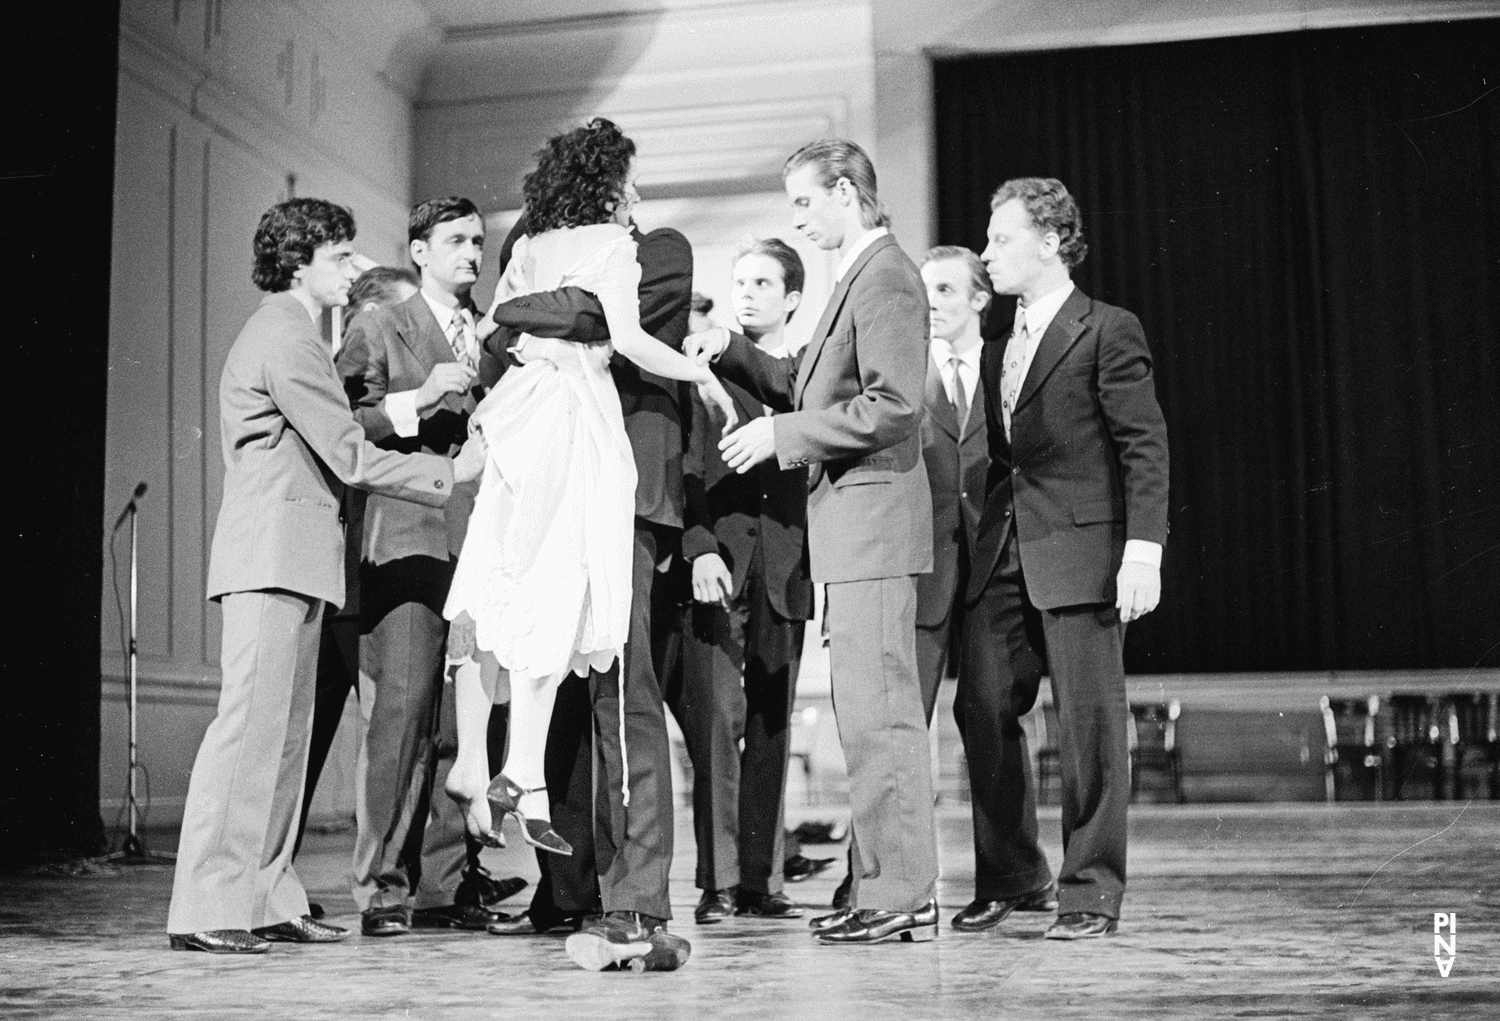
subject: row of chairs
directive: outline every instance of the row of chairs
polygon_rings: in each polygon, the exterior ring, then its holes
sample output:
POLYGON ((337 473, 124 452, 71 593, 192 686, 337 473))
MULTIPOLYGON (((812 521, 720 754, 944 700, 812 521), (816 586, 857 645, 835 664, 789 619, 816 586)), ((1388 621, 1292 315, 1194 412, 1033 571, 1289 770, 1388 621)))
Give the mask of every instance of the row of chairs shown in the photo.
MULTIPOLYGON (((1180 700, 1174 699, 1164 703, 1131 704, 1126 722, 1130 758, 1131 800, 1140 800, 1145 796, 1181 804, 1184 800, 1180 749, 1177 743, 1176 730, 1181 711, 1180 700)), ((1055 788, 1060 788, 1060 770, 1056 706, 1049 702, 1042 705, 1042 716, 1035 735, 1037 792, 1039 803, 1049 803, 1055 788)))
POLYGON ((1366 800, 1500 798, 1500 692, 1435 695, 1399 694, 1386 698, 1338 699, 1325 696, 1321 703, 1327 747, 1324 755, 1326 800, 1366 800))

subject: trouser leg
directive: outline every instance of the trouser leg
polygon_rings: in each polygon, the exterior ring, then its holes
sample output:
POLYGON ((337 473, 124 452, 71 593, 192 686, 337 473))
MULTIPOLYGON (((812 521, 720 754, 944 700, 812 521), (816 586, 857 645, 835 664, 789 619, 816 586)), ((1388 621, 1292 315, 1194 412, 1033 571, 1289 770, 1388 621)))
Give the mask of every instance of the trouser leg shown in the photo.
POLYGON ((849 773, 852 826, 854 835, 852 907, 904 912, 920 909, 933 897, 938 870, 934 826, 929 747, 916 668, 915 639, 915 577, 829 584, 830 666, 835 712, 849 773))
POLYGON ((744 687, 746 707, 739 798, 739 852, 741 888, 751 892, 778 893, 784 889, 785 796, 790 750, 790 725, 806 623, 782 619, 773 609, 763 582, 763 572, 754 567, 745 592, 750 611, 746 625, 744 687))
POLYGON ((301 809, 315 688, 322 601, 294 593, 272 590, 228 594, 223 599, 222 684, 218 710, 201 743, 190 779, 167 927, 174 934, 221 929, 254 929, 300 917, 308 912, 305 892, 291 864, 295 824, 301 809))
POLYGON ((669 748, 662 695, 651 653, 652 587, 657 577, 658 554, 667 547, 670 530, 636 521, 630 637, 623 660, 604 673, 591 672, 595 727, 595 853, 605 911, 636 911, 660 918, 671 918, 668 879, 673 847, 673 813, 669 748))
POLYGON ((600 902, 594 851, 593 711, 589 679, 570 673, 559 685, 547 734, 544 769, 551 808, 551 827, 574 848, 571 857, 537 851, 540 877, 530 908, 533 920, 544 920, 562 914, 598 912, 600 902))
MULTIPOLYGON (((447 629, 441 610, 453 572, 453 562, 423 557, 411 557, 381 565, 362 565, 362 659, 369 690, 360 695, 369 702, 369 723, 365 737, 366 765, 361 826, 356 839, 352 879, 354 899, 361 910, 403 904, 419 879, 424 830, 429 810, 447 629)), ((439 812, 458 811, 444 799, 439 812)))
POLYGON ((320 631, 312 731, 303 801, 296 833, 294 858, 300 849, 313 796, 340 723, 350 691, 358 692, 359 650, 358 618, 333 616, 331 606, 324 617, 320 631))
POLYGON ((964 745, 971 786, 971 807, 976 859, 976 900, 1008 899, 1034 890, 1050 881, 1051 872, 1038 842, 1035 785, 1026 738, 1019 719, 1034 706, 1044 666, 1040 621, 1027 602, 1019 557, 1013 539, 1007 542, 998 564, 979 601, 970 610, 966 631, 967 639, 955 703, 955 716, 964 745))
POLYGON ((1054 698, 1058 715, 1064 857, 1058 876, 1060 913, 1087 912, 1114 917, 1119 915, 1126 880, 1127 810, 1130 796, 1127 729, 1128 709, 1123 666, 1123 628, 1114 605, 1101 604, 1042 612, 1054 698))
POLYGON ((728 610, 713 604, 695 604, 685 612, 683 667, 681 685, 669 690, 668 700, 683 731, 693 768, 693 819, 697 851, 696 884, 700 890, 722 890, 740 884, 738 804, 741 790, 740 741, 744 733, 746 696, 742 680, 746 610, 743 600, 734 600, 728 610))

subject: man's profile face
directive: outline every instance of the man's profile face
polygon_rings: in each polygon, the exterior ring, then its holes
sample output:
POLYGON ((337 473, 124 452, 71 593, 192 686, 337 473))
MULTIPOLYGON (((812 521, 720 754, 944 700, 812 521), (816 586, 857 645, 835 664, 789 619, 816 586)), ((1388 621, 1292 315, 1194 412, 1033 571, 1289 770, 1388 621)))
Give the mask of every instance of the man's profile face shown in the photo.
POLYGON ((464 293, 477 281, 482 263, 485 230, 483 221, 478 215, 471 215, 435 224, 426 240, 418 239, 411 242, 410 249, 412 259, 422 270, 424 281, 430 281, 450 294, 464 293))
POLYGON ((952 341, 962 336, 971 321, 976 322, 986 303, 986 295, 973 292, 969 268, 962 260, 949 258, 930 261, 923 265, 920 272, 924 282, 928 299, 930 335, 934 338, 952 341))
POLYGON ((355 254, 352 240, 323 244, 316 249, 310 262, 296 270, 292 284, 302 286, 319 307, 324 308, 347 305, 349 288, 360 272, 355 262, 355 254))
POLYGON ((1038 232, 1020 199, 1012 197, 993 210, 987 230, 988 243, 981 257, 998 294, 1022 295, 1040 278, 1045 269, 1044 259, 1056 251, 1056 235, 1043 236, 1038 232))
POLYGON ((786 292, 783 266, 775 259, 764 254, 752 253, 742 257, 736 262, 732 272, 732 300, 735 317, 741 328, 763 333, 780 328, 800 302, 800 292, 786 292))
POLYGON ((792 208, 792 225, 822 250, 836 250, 843 244, 845 237, 843 210, 837 191, 822 187, 816 180, 817 167, 812 164, 805 164, 784 177, 784 186, 792 208))

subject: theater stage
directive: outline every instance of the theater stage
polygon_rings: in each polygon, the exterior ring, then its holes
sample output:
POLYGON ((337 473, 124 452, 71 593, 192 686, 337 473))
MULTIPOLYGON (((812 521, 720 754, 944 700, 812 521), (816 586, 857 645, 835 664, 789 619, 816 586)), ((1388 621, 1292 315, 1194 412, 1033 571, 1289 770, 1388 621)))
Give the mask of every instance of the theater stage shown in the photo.
MULTIPOLYGON (((667 1019, 1146 1018, 1268 1017, 1466 1019, 1500 1016, 1500 805, 1468 804, 1138 806, 1132 810, 1131 881, 1119 934, 1103 940, 1065 944, 1040 938, 1049 916, 1016 915, 991 935, 959 936, 945 922, 970 899, 972 868, 966 807, 940 808, 942 934, 934 944, 839 948, 816 945, 802 924, 734 920, 711 927, 693 926, 692 839, 687 812, 679 811, 673 886, 676 929, 694 942, 694 958, 677 974, 583 973, 566 960, 560 937, 511 938, 446 932, 312 947, 277 946, 256 959, 169 952, 163 930, 172 875, 166 869, 138 867, 103 877, 0 876, 0 1015, 13 1019, 166 1018, 324 1019, 405 1018, 667 1019), (1456 959, 1445 979, 1434 961, 1433 913, 1457 912, 1456 959)), ((309 834, 301 868, 308 887, 341 924, 358 926, 343 880, 353 834, 309 834)), ((842 867, 788 891, 806 904, 825 905, 842 867)), ((511 846, 488 862, 498 873, 536 876, 530 854, 511 846)), ((1042 827, 1054 868, 1060 858, 1056 807, 1043 809, 1042 827)), ((172 846, 173 834, 151 834, 153 847, 172 846)))

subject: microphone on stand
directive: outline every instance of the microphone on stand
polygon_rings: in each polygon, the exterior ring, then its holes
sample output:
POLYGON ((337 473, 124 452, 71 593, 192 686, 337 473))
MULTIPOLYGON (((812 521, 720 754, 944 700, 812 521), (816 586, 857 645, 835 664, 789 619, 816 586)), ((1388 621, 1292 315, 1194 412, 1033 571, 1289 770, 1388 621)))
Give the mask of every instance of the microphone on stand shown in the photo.
POLYGON ((112 533, 117 532, 127 519, 131 512, 137 509, 137 502, 145 495, 148 487, 146 481, 141 481, 136 486, 129 501, 121 512, 113 526, 112 533))

